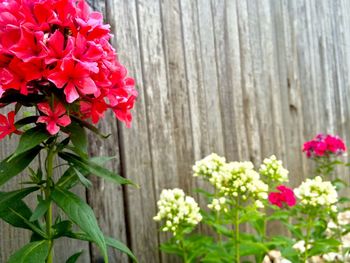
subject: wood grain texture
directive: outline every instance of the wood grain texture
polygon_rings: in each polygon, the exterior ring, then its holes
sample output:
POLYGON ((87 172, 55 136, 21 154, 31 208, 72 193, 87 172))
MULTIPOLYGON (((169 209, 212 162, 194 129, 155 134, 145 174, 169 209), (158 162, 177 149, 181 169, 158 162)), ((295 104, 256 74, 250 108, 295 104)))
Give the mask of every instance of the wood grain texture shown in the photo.
MULTIPOLYGON (((129 245, 142 263, 167 263, 178 262, 176 258, 159 253, 158 245, 169 237, 159 231, 152 218, 156 213, 156 202, 162 189, 179 187, 195 197, 204 208, 205 201, 194 193, 194 188, 201 187, 209 189, 207 184, 192 178, 191 165, 213 151, 226 156, 229 161, 251 160, 258 166, 264 158, 276 153, 290 171, 290 186, 296 186, 311 172, 312 164, 301 153, 302 143, 320 132, 336 133, 350 143, 350 14, 350 2, 346 0, 282 0, 278 1, 260 0, 90 0, 91 7, 104 13, 107 22, 111 24, 113 34, 112 43, 116 47, 120 61, 129 68, 129 75, 135 77, 139 96, 133 114, 133 128, 127 129, 110 114, 100 125, 103 131, 112 135, 106 142, 90 136, 90 151, 92 155, 116 155, 117 159, 108 166, 140 185, 140 190, 129 187, 119 187, 103 181, 94 179, 94 187, 88 191, 87 196, 105 233, 120 239, 129 245)), ((0 263, 29 238, 25 234, 0 223, 0 263)), ((80 245, 63 242, 58 245, 56 258, 64 258, 80 245)), ((99 262, 98 250, 91 245, 89 252, 81 262, 99 262)), ((1 144, 1 158, 14 148, 15 142, 4 140, 1 144)), ((110 251, 111 262, 128 262, 127 258, 119 253, 110 251)), ((348 169, 339 169, 339 176, 350 182, 348 169)), ((280 232, 279 225, 270 225, 270 233, 280 232)), ((14 187, 20 177, 8 184, 6 190, 14 187)), ((78 190, 82 197, 86 196, 85 190, 78 190)))

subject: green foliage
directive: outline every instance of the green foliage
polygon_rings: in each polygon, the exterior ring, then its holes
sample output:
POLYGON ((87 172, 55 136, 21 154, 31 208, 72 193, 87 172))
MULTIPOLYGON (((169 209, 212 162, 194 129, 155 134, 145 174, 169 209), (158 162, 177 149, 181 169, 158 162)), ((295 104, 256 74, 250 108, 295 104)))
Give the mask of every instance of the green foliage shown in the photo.
POLYGON ((106 262, 108 262, 106 243, 103 234, 100 229, 94 214, 91 208, 83 201, 79 197, 72 193, 57 186, 51 194, 51 198, 65 213, 73 222, 79 226, 81 230, 85 232, 89 238, 97 244, 101 250, 106 262))
POLYGON ((60 152, 58 155, 63 159, 67 161, 72 167, 76 167, 81 169, 82 170, 103 178, 112 182, 120 184, 133 184, 131 181, 124 178, 118 175, 99 165, 97 163, 90 159, 91 160, 84 159, 79 156, 76 155, 68 152, 60 152))
POLYGON ((4 184, 13 177, 17 175, 25 169, 33 160, 39 153, 41 151, 42 147, 38 146, 34 147, 34 148, 20 154, 19 154, 15 157, 10 156, 1 162, 0 163, 0 186, 4 184))
POLYGON ((12 255, 8 261, 8 263, 45 263, 49 250, 49 242, 45 240, 41 240, 43 241, 32 242, 26 245, 22 248, 12 255))
MULTIPOLYGON (((163 252, 177 255, 182 258, 185 263, 200 262, 214 263, 219 262, 242 262, 242 257, 253 256, 256 262, 262 262, 265 256, 272 250, 281 251, 282 257, 294 263, 306 263, 311 257, 325 255, 331 252, 337 253, 341 257, 350 251, 350 247, 344 247, 342 239, 344 235, 350 235, 350 213, 344 214, 349 209, 350 197, 340 197, 337 203, 329 202, 331 207, 322 206, 321 202, 314 206, 307 206, 300 202, 291 208, 284 204, 283 208, 263 202, 265 208, 258 208, 253 201, 247 202, 248 196, 232 195, 228 194, 220 196, 216 187, 214 192, 197 188, 195 192, 201 194, 207 202, 209 209, 201 210, 202 219, 201 223, 211 230, 215 234, 201 235, 185 231, 185 228, 159 247, 163 252), (269 236, 265 233, 268 223, 279 224, 288 234, 283 236, 279 235, 269 236), (334 225, 335 229, 330 228, 330 222, 334 225), (335 211, 335 205, 338 205, 338 212, 335 211), (251 230, 249 232, 245 231, 248 226, 251 230), (219 197, 224 197, 223 201, 219 201, 219 197), (344 217, 349 221, 345 224, 344 217), (340 225, 339 220, 343 221, 340 225)), ((201 176, 200 171, 204 173, 203 178, 214 185, 221 185, 219 172, 224 173, 228 170, 217 171, 218 167, 214 161, 209 156, 198 162, 201 167, 194 168, 197 176, 201 176), (206 167, 206 162, 210 163, 206 167)), ((336 166, 347 164, 338 160, 333 160, 330 155, 316 161, 315 176, 320 174, 326 182, 329 176, 334 174, 336 166)), ((349 188, 349 183, 337 178, 331 181, 332 185, 327 182, 327 187, 333 191, 332 184, 337 191, 349 188)), ((275 182, 266 182, 271 190, 276 187, 275 182)), ((348 262, 348 258, 338 262, 348 262)), ((229 188, 226 192, 230 193, 229 188)))
POLYGON ((81 252, 78 252, 74 254, 70 257, 67 259, 66 263, 76 263, 80 256, 83 252, 84 251, 79 251, 81 252))

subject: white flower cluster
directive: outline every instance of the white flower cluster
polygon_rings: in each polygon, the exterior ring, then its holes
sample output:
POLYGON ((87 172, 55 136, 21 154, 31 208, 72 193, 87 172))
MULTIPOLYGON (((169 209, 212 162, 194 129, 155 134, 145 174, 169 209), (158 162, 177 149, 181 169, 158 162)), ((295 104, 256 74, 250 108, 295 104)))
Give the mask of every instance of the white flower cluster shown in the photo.
POLYGON ((257 201, 256 205, 259 207, 263 207, 261 200, 266 200, 268 196, 267 194, 268 186, 264 182, 260 180, 260 175, 254 169, 254 165, 250 162, 231 162, 222 167, 222 172, 220 173, 213 174, 209 181, 218 189, 219 193, 224 196, 235 197, 239 196, 243 200, 247 200, 250 196, 257 201))
POLYGON ((204 177, 208 179, 214 174, 219 173, 221 172, 221 168, 226 164, 226 161, 224 157, 221 157, 214 153, 212 153, 203 159, 198 161, 197 161, 193 167, 194 175, 195 177, 200 176, 204 177))
POLYGON ((215 210, 219 212, 219 211, 228 212, 228 210, 227 201, 225 197, 221 197, 219 198, 215 198, 213 199, 211 204, 208 205, 208 208, 215 210))
POLYGON ((280 183, 284 182, 288 182, 288 170, 283 167, 282 162, 281 160, 277 160, 276 156, 274 155, 273 155, 269 158, 264 159, 263 164, 261 164, 259 171, 260 174, 265 177, 269 180, 280 183))
MULTIPOLYGON (((306 248, 305 244, 306 245, 304 240, 301 240, 297 242, 292 246, 294 247, 291 247, 300 253, 304 253, 306 249, 306 248)), ((312 245, 309 243, 307 246, 307 248, 308 250, 312 248, 312 245)))
POLYGON ((186 196, 182 189, 174 188, 176 189, 165 189, 161 192, 160 199, 157 203, 159 211, 157 215, 153 218, 155 221, 159 221, 164 220, 165 224, 162 228, 163 231, 171 231, 175 236, 179 229, 187 227, 192 227, 198 224, 202 219, 199 207, 195 200, 191 196, 186 196))
POLYGON ((339 248, 339 252, 333 252, 323 255, 322 258, 327 262, 336 262, 337 260, 343 262, 350 262, 350 255, 348 252, 346 253, 341 252, 345 249, 348 250, 349 247, 350 249, 350 233, 347 232, 346 226, 350 224, 350 210, 345 210, 347 211, 339 212, 337 215, 337 225, 333 220, 328 223, 326 232, 329 237, 333 235, 337 235, 336 232, 346 233, 345 234, 341 236, 341 244, 339 248))
POLYGON ((328 181, 322 181, 322 177, 318 176, 313 179, 308 179, 304 182, 297 188, 294 191, 295 194, 300 201, 302 205, 307 206, 316 207, 320 206, 329 207, 334 211, 336 211, 336 207, 334 204, 338 201, 338 197, 337 192, 334 186, 328 181))

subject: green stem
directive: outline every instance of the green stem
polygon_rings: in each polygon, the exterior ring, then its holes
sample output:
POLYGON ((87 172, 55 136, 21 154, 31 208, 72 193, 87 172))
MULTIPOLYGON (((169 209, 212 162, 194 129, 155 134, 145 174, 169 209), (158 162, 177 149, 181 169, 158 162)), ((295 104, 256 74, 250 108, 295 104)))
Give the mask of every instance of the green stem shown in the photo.
POLYGON ((235 231, 234 235, 235 245, 235 251, 236 263, 240 263, 240 235, 239 224, 240 226, 239 219, 239 203, 238 196, 236 200, 235 215, 234 223, 235 231))
MULTIPOLYGON (((46 200, 50 200, 52 183, 53 171, 53 165, 54 161, 55 153, 53 146, 49 146, 48 153, 46 161, 46 173, 47 177, 46 180, 47 180, 45 192, 45 198, 46 200)), ((53 248, 54 242, 51 236, 52 218, 52 205, 51 200, 50 203, 45 219, 46 219, 46 232, 49 239, 49 252, 46 263, 53 263, 53 248)))
POLYGON ((184 263, 190 263, 189 259, 188 258, 186 249, 184 243, 184 238, 182 235, 180 241, 182 251, 183 253, 183 259, 184 263))
POLYGON ((309 248, 308 250, 310 239, 311 231, 312 223, 313 225, 313 220, 311 216, 309 214, 307 220, 306 234, 304 242, 305 240, 305 249, 304 258, 304 262, 307 262, 308 256, 308 252, 309 248))

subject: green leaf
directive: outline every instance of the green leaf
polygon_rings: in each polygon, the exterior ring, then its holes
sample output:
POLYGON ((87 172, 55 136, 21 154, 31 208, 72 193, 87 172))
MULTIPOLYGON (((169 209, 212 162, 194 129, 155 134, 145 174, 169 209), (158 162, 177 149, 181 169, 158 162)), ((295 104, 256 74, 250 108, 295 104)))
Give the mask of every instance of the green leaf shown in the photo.
POLYGON ((44 141, 48 139, 50 136, 42 126, 37 126, 28 130, 24 133, 21 135, 19 143, 16 150, 10 159, 10 160, 23 153, 39 145, 44 141))
POLYGON ((112 134, 105 135, 100 132, 96 127, 89 123, 74 116, 71 116, 71 117, 74 121, 78 123, 82 126, 90 130, 101 137, 101 138, 106 139, 112 134))
MULTIPOLYGON (((89 172, 80 168, 76 167, 69 167, 65 172, 60 178, 57 183, 58 186, 65 189, 69 189, 76 185, 79 181, 79 179, 75 171, 75 170, 79 170, 82 175, 85 176, 89 175, 89 172)), ((111 160, 117 158, 115 157, 94 157, 90 160, 99 165, 103 165, 107 162, 111 160)))
POLYGON ((87 160, 83 159, 80 157, 71 153, 66 152, 62 152, 58 154, 58 155, 72 165, 75 166, 79 167, 95 175, 116 183, 121 184, 134 184, 129 180, 124 178, 108 170, 91 160, 87 160))
POLYGON ((99 246, 106 262, 108 262, 106 243, 103 235, 99 227, 96 219, 92 209, 83 201, 79 197, 72 193, 59 187, 55 187, 51 195, 52 200, 62 209, 69 218, 71 220, 80 227, 81 230, 87 234, 89 238, 99 246))
POLYGON ((83 252, 83 251, 84 250, 80 251, 74 254, 70 257, 68 259, 66 262, 67 263, 76 263, 78 259, 83 252))
POLYGON ((42 241, 34 242, 28 244, 19 250, 14 254, 10 257, 7 263, 45 263, 49 250, 49 242, 45 240, 42 241))
POLYGON ((63 236, 67 236, 67 233, 71 233, 73 225, 73 223, 72 222, 68 220, 64 220, 64 221, 59 222, 55 224, 52 228, 54 230, 53 237, 55 239, 59 238, 63 236))
POLYGON ((30 150, 20 154, 13 158, 9 157, 8 157, 0 163, 0 186, 2 185, 15 176, 24 170, 32 161, 35 158, 42 148, 38 146, 30 150))
POLYGON ((40 200, 37 207, 36 208, 33 213, 29 220, 32 222, 35 221, 44 215, 49 208, 51 202, 52 201, 48 199, 46 200, 40 200))
MULTIPOLYGON (((107 245, 116 249, 117 249, 126 254, 135 262, 138 262, 135 256, 127 246, 121 242, 113 238, 109 237, 104 237, 107 245)), ((93 240, 88 236, 84 233, 72 233, 72 232, 67 235, 67 236, 71 238, 92 242, 93 240)))
POLYGON ((1 196, 0 203, 0 212, 9 208, 15 201, 23 199, 24 197, 33 192, 39 189, 38 187, 29 187, 31 188, 26 188, 14 191, 8 192, 2 192, 0 196, 1 196))
POLYGON ((240 244, 240 252, 241 256, 255 255, 263 253, 266 253, 270 250, 262 243, 245 241, 240 244))
POLYGON ((92 182, 85 177, 79 170, 74 167, 73 168, 75 172, 78 177, 79 181, 87 188, 93 187, 92 186, 92 182))
POLYGON ((18 130, 19 129, 24 126, 29 124, 36 123, 36 122, 38 118, 38 116, 28 116, 30 117, 26 117, 16 122, 15 121, 15 126, 18 130))
POLYGON ((65 128, 70 134, 70 138, 74 146, 79 150, 84 153, 86 153, 88 148, 88 141, 85 129, 82 126, 75 122, 72 123, 72 124, 65 128))
MULTIPOLYGON (((21 200, 17 199, 18 200, 13 200, 11 203, 11 207, 8 207, 1 209, 0 213, 0 217, 1 219, 15 227, 28 229, 32 229, 31 228, 26 222, 23 218, 28 220, 29 222, 29 219, 32 213, 29 207, 21 200)), ((4 195, 8 194, 0 191, 0 200, 4 200, 4 195)))
POLYGON ((128 255, 134 262, 138 262, 135 256, 129 248, 124 244, 118 240, 115 239, 110 237, 105 237, 105 238, 107 245, 112 247, 128 255))

